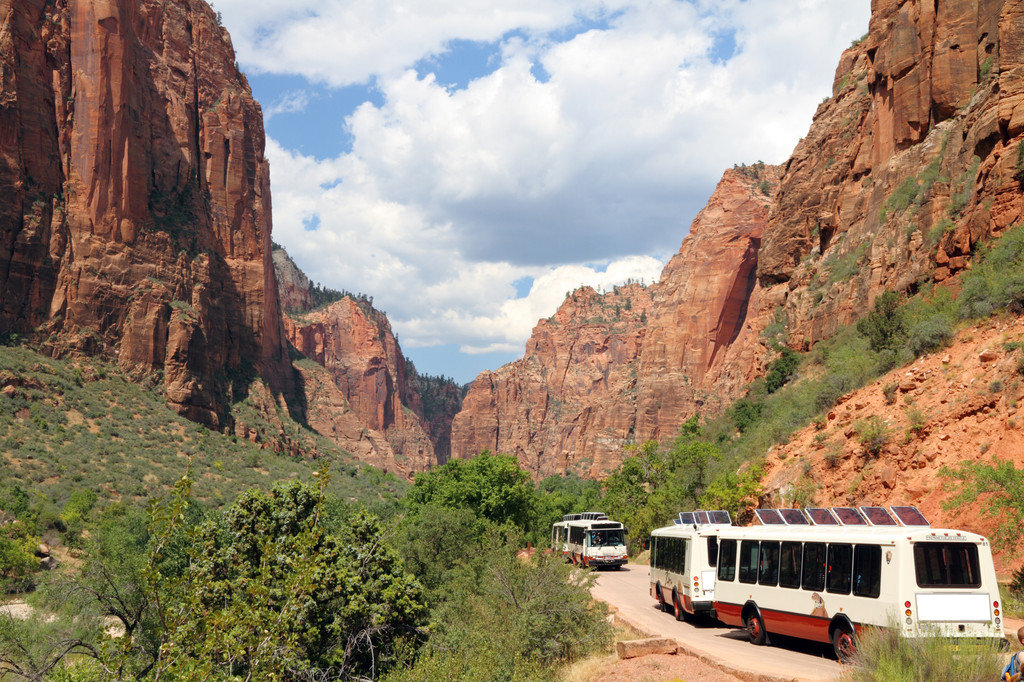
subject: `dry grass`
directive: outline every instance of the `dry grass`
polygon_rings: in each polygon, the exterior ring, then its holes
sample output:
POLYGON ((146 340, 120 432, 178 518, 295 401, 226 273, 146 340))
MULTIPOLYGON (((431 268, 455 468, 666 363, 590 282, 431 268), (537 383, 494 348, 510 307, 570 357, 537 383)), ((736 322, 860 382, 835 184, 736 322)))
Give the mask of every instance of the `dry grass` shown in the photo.
MULTIPOLYGON (((582 659, 563 669, 560 678, 561 682, 593 682, 615 665, 619 660, 613 646, 609 652, 598 653, 586 658, 582 659)), ((642 632, 612 615, 614 641, 627 641, 646 638, 648 634, 642 632)))

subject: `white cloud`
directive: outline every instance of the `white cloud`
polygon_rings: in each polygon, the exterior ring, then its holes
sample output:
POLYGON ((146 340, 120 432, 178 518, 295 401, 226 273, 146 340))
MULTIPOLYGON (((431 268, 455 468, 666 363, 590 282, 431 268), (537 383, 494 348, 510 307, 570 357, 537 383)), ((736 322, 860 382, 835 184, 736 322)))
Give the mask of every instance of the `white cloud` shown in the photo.
MULTIPOLYGON (((536 320, 551 315, 567 291, 581 284, 611 286, 629 277, 653 280, 726 167, 741 162, 782 162, 807 128, 818 101, 829 92, 840 50, 866 30, 870 2, 731 0, 602 2, 598 0, 435 0, 409 4, 247 0, 218 0, 246 68, 300 74, 310 81, 341 85, 375 79, 383 104, 364 103, 345 119, 352 150, 325 161, 303 156, 270 140, 275 234, 315 281, 372 294, 409 346, 459 342, 466 351, 520 350, 536 320), (501 41, 501 59, 488 74, 457 90, 410 70, 418 60, 443 53, 448 40, 501 41), (712 59, 712 47, 725 36, 736 40, 737 55, 726 62, 712 59), (512 283, 526 276, 535 279, 529 296, 517 300, 512 283), (605 23, 582 26, 579 18, 602 18, 605 23), (580 263, 607 264, 605 273, 580 263), (306 231, 314 215, 320 223, 314 231, 306 231), (570 38, 555 39, 568 26, 570 38)), ((304 107, 308 93, 281 101, 272 111, 304 107)))

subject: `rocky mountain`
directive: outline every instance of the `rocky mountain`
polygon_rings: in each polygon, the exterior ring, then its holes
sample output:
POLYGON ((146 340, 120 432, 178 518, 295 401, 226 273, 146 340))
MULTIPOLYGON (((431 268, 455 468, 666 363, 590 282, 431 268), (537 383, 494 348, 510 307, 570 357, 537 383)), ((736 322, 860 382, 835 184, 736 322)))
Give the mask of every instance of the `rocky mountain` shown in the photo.
POLYGON ((231 41, 209 5, 199 0, 27 0, 4 4, 0 40, 0 334, 28 335, 50 355, 98 354, 114 360, 132 376, 157 380, 175 411, 213 427, 225 427, 231 394, 258 372, 278 395, 294 392, 270 255, 271 210, 261 111, 236 65, 231 41))
POLYGON ((405 358, 386 315, 373 307, 371 297, 326 289, 311 282, 282 248, 275 248, 273 256, 280 295, 285 310, 284 323, 286 339, 298 352, 327 370, 329 382, 304 376, 302 383, 306 393, 310 425, 347 450, 360 453, 359 458, 391 471, 397 470, 409 475, 444 462, 449 458, 451 421, 462 400, 461 390, 451 381, 419 375, 414 366, 405 358), (317 385, 315 395, 311 395, 310 387, 317 385))
POLYGON ((525 357, 496 371, 482 373, 474 382, 453 425, 453 456, 468 457, 485 448, 515 454, 536 477, 571 471, 584 476, 600 476, 619 466, 625 444, 670 436, 696 410, 718 409, 740 393, 762 365, 766 350, 749 318, 751 306, 756 312, 760 289, 756 276, 758 255, 769 212, 771 187, 778 181, 779 169, 760 165, 727 171, 703 211, 696 217, 680 250, 663 271, 661 280, 648 288, 635 284, 601 295, 591 289, 581 289, 569 296, 553 318, 539 322, 528 342, 525 357))
MULTIPOLYGON (((784 339, 794 349, 806 349, 868 312, 877 296, 887 290, 913 294, 924 281, 942 282, 968 267, 975 246, 1021 220, 1024 171, 1024 4, 1013 0, 965 0, 945 4, 912 0, 875 0, 868 34, 844 53, 836 72, 832 96, 820 104, 810 129, 781 169, 762 168, 763 180, 728 171, 659 282, 650 288, 649 320, 635 332, 636 349, 605 369, 609 377, 636 371, 630 390, 603 397, 590 386, 578 382, 580 393, 556 392, 544 377, 557 376, 578 340, 572 332, 556 338, 540 323, 522 361, 476 379, 453 428, 453 454, 465 457, 487 446, 514 453, 537 475, 569 469, 596 476, 618 464, 623 443, 670 436, 695 412, 712 413, 740 395, 746 382, 763 372, 772 355, 763 334, 784 339), (544 430, 521 428, 527 405, 535 423, 540 408, 553 402, 559 405, 586 404, 586 411, 542 411, 544 430), (537 438, 540 433, 574 433, 573 439, 537 438), (757 190, 771 185, 770 198, 757 190)), ((572 318, 575 303, 567 300, 560 312, 572 318)), ((573 324, 583 327, 584 309, 573 324)))

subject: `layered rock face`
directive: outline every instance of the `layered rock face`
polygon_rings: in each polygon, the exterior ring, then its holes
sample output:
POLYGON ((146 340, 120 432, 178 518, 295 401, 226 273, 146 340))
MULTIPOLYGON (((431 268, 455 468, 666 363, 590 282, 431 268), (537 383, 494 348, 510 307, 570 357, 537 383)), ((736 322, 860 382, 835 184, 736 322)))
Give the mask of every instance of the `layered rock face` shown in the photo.
POLYGON ((748 188, 747 196, 728 189, 739 180, 727 174, 659 283, 651 288, 652 303, 635 362, 635 395, 606 403, 592 392, 555 395, 540 378, 557 372, 557 358, 577 341, 567 332, 553 351, 533 354, 505 369, 481 375, 474 384, 453 429, 453 453, 465 457, 484 447, 515 453, 536 473, 567 470, 599 474, 588 453, 601 450, 605 470, 622 459, 621 444, 648 438, 666 439, 690 414, 714 412, 741 394, 744 384, 762 372, 771 355, 760 334, 771 322, 785 328, 784 340, 793 348, 808 348, 869 311, 876 296, 888 289, 911 294, 928 281, 943 281, 967 267, 978 243, 1021 221, 1023 208, 1024 146, 1024 1, 966 0, 939 3, 916 0, 874 0, 869 35, 844 53, 836 73, 833 96, 819 106, 810 129, 782 170, 771 201, 748 188), (528 405, 532 417, 549 394, 568 405, 581 400, 588 406, 587 420, 544 413, 545 429, 523 430, 518 424, 528 405), (577 440, 537 438, 538 433, 557 433, 576 428, 577 440), (587 429, 596 421, 610 427, 602 432, 587 429))
MULTIPOLYGON (((324 308, 285 318, 285 328, 288 339, 301 353, 326 369, 339 393, 366 429, 382 434, 394 454, 396 466, 407 472, 422 471, 436 464, 438 459, 433 443, 421 424, 423 408, 415 376, 407 372, 406 361, 384 314, 372 308, 367 301, 346 296, 324 308)), ((318 401, 311 396, 310 405, 318 401)))
POLYGON ((757 279, 758 258, 771 203, 770 188, 778 184, 780 168, 760 165, 726 172, 705 208, 696 217, 680 250, 664 268, 659 283, 652 287, 654 300, 638 369, 638 411, 636 421, 636 438, 640 441, 674 436, 680 424, 696 412, 715 413, 741 394, 744 387, 762 370, 767 351, 758 335, 763 325, 753 319, 762 298, 757 279))
MULTIPOLYGON (((912 292, 925 280, 942 281, 966 267, 977 243, 1022 220, 1023 197, 1018 173, 1024 165, 1020 144, 1024 121, 1024 3, 984 0, 938 3, 909 0, 874 1, 869 36, 845 53, 835 75, 834 96, 819 107, 812 127, 787 164, 764 237, 758 274, 766 305, 784 310, 791 345, 808 345, 826 337, 869 310, 875 297, 884 290, 912 292)), ((760 315, 763 320, 770 312, 762 303, 760 315)))
POLYGON ((538 477, 570 471, 593 477, 616 466, 633 425, 636 403, 636 370, 645 333, 644 324, 651 307, 651 290, 635 283, 603 295, 588 287, 572 292, 552 318, 539 321, 527 343, 525 357, 493 372, 484 372, 474 381, 452 426, 452 457, 467 458, 484 449, 516 455, 523 466, 538 477))
POLYGON ((778 180, 779 169, 760 166, 726 171, 707 206, 695 219, 680 251, 664 269, 660 282, 650 287, 627 285, 603 296, 584 288, 570 296, 552 319, 539 322, 527 344, 525 357, 499 370, 481 374, 471 386, 452 428, 452 456, 468 457, 485 448, 515 455, 537 478, 566 471, 597 478, 619 466, 627 444, 671 436, 694 411, 715 409, 736 396, 759 369, 765 350, 748 318, 752 302, 759 300, 756 273, 759 250, 769 211, 771 186, 778 180))
POLYGON ((161 376, 168 402, 182 414, 214 426, 221 425, 233 380, 259 372, 276 391, 292 391, 270 251, 270 194, 261 113, 238 69, 229 37, 208 5, 198 0, 21 0, 0 5, 0 312, 0 333, 34 334, 54 354, 82 352, 105 355, 136 376, 161 376))

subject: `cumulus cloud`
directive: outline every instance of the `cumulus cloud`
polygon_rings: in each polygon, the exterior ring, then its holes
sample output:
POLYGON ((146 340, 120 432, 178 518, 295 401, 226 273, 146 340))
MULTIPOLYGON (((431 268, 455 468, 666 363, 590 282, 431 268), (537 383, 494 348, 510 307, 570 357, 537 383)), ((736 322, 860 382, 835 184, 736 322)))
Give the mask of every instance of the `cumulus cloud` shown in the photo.
MULTIPOLYGON (((466 352, 519 351, 536 320, 551 315, 567 291, 581 284, 611 286, 628 278, 654 280, 726 167, 742 162, 782 162, 807 128, 818 101, 829 92, 839 52, 867 28, 869 1, 796 0, 783 6, 771 0, 645 0, 622 2, 611 0, 432 0, 409 4, 292 0, 218 0, 245 68, 302 75, 308 82, 337 86, 374 80, 380 104, 365 102, 344 118, 352 149, 328 160, 306 156, 269 141, 276 237, 317 282, 370 294, 388 313, 407 347, 458 342, 466 352), (501 56, 487 74, 455 89, 411 66, 441 54, 453 39, 496 42, 501 56), (530 294, 518 298, 513 282, 532 278, 530 294), (721 44, 735 44, 736 55, 719 53, 721 44)), ((275 104, 274 112, 303 107, 308 91, 275 104)))

